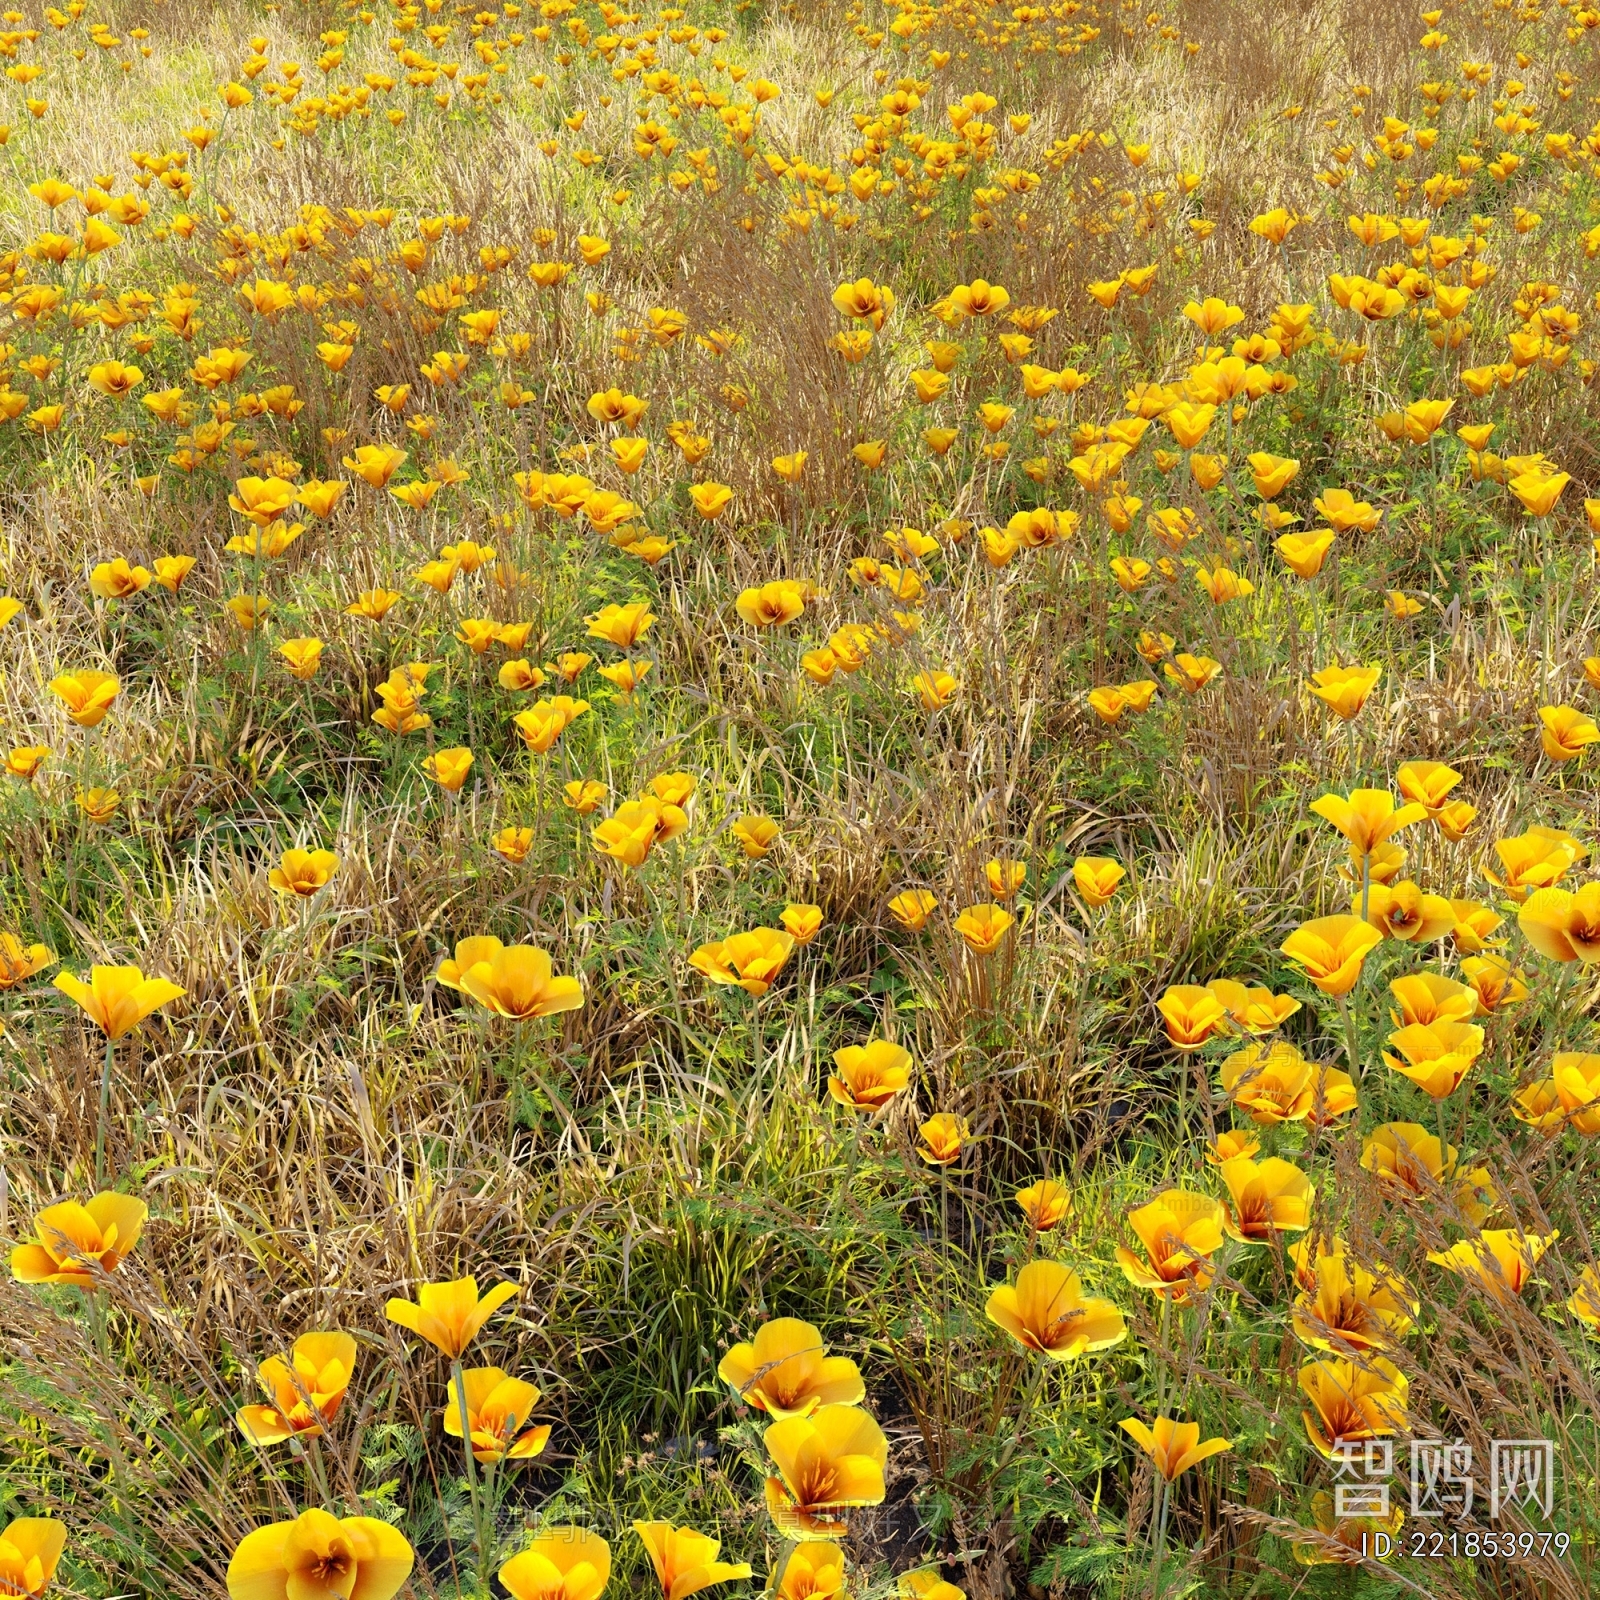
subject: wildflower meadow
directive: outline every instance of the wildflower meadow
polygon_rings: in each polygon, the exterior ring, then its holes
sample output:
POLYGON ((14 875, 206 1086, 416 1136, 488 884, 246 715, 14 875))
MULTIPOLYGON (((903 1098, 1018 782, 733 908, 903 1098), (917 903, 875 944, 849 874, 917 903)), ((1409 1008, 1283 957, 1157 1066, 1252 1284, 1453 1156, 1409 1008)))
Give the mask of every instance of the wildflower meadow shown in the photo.
POLYGON ((28 0, 0 26, 0 1595, 88 1600, 689 1600, 1278 1600, 1408 1594, 1447 1600, 1593 1600, 1600 1595, 1600 237, 1600 11, 1588 0, 1245 4, 1243 0, 699 0, 631 10, 607 0, 28 0))

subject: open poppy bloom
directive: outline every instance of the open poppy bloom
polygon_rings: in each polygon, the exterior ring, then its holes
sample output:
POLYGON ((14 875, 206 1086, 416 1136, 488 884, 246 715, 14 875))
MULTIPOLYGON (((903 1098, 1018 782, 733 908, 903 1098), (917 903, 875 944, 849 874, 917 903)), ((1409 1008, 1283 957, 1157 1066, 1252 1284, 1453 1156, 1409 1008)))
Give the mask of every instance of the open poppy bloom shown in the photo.
POLYGON ((886 1040, 874 1040, 863 1046, 849 1046, 836 1051, 834 1058, 837 1072, 828 1079, 829 1095, 838 1103, 851 1109, 877 1112, 909 1085, 912 1056, 904 1048, 886 1040))
POLYGON ((1151 1425, 1135 1418, 1125 1419, 1118 1425, 1133 1438, 1150 1458, 1158 1474, 1168 1483, 1173 1482, 1185 1472, 1212 1456, 1232 1449, 1230 1440, 1218 1437, 1201 1442, 1199 1423, 1158 1416, 1151 1425))
POLYGON ((491 1315, 520 1291, 513 1283, 500 1283, 479 1299, 476 1279, 470 1276, 457 1281, 419 1284, 417 1303, 395 1298, 387 1300, 385 1310, 388 1320, 401 1325, 431 1343, 452 1360, 459 1359, 491 1315))
POLYGON ((146 977, 138 966, 115 967, 94 965, 86 981, 70 973, 59 973, 53 981, 54 986, 75 1002, 89 1019, 112 1040, 119 1039, 156 1011, 187 993, 184 988, 164 978, 146 977))
POLYGON ((750 1577, 752 1570, 748 1563, 727 1563, 716 1560, 721 1549, 720 1541, 687 1527, 674 1527, 671 1523, 635 1521, 632 1525, 644 1545, 654 1567, 664 1600, 682 1600, 718 1584, 750 1577))
POLYGON ((776 1318, 762 1325, 753 1341, 732 1346, 719 1364, 718 1375, 748 1404, 776 1419, 809 1415, 822 1405, 851 1406, 861 1403, 866 1393, 857 1365, 847 1357, 829 1356, 817 1327, 795 1318, 776 1318))
POLYGON ((1223 1229, 1231 1237, 1244 1243, 1263 1243, 1275 1233, 1302 1231, 1309 1226, 1314 1190, 1309 1178, 1299 1169, 1281 1158, 1270 1157, 1259 1163, 1248 1157, 1240 1157, 1221 1163, 1220 1172, 1229 1196, 1223 1203, 1223 1229))
POLYGON ((1297 1336, 1310 1347, 1341 1354, 1387 1349, 1410 1330, 1420 1303, 1400 1277, 1386 1270, 1376 1271, 1354 1260, 1337 1240, 1333 1248, 1320 1252, 1310 1267, 1311 1287, 1303 1288, 1294 1303, 1292 1321, 1297 1336))
POLYGON ((1407 1407, 1408 1379, 1384 1357, 1363 1357, 1359 1361, 1341 1357, 1323 1357, 1303 1365, 1299 1373, 1299 1386, 1312 1404, 1301 1415, 1309 1441, 1324 1457, 1335 1458, 1343 1447, 1389 1437, 1409 1427, 1407 1407))
POLYGON ((1547 1235, 1528 1234, 1516 1229, 1490 1229, 1457 1243, 1445 1251, 1429 1251, 1428 1260, 1447 1269, 1473 1283, 1493 1299, 1502 1301, 1518 1297, 1531 1279, 1538 1262, 1559 1237, 1559 1230, 1553 1230, 1547 1235))
POLYGON ((34 1600, 43 1595, 54 1578, 66 1543, 67 1531, 65 1523, 52 1518, 17 1517, 0 1534, 0 1594, 24 1596, 34 1600))
POLYGON ((260 1528, 249 1534, 236 1546, 225 1577, 231 1600, 273 1600, 285 1596, 341 1595, 353 1600, 391 1600, 406 1583, 414 1563, 414 1552, 405 1537, 389 1523, 370 1517, 337 1518, 319 1509, 310 1509, 294 1519, 260 1528))
POLYGON ((498 1579, 514 1600, 599 1600, 609 1581, 611 1562, 609 1545, 602 1537, 586 1529, 574 1527, 545 1527, 527 1548, 500 1566, 498 1579))
POLYGON ((355 1339, 345 1332, 315 1332, 301 1335, 294 1343, 288 1363, 278 1357, 267 1358, 258 1369, 262 1386, 272 1398, 272 1404, 244 1406, 235 1418, 250 1442, 263 1447, 292 1437, 318 1437, 339 1409, 353 1374, 356 1355, 355 1339))
POLYGON ((972 1133, 966 1119, 951 1113, 940 1112, 919 1125, 918 1132, 921 1141, 916 1150, 923 1161, 933 1166, 949 1166, 959 1159, 961 1152, 972 1133))
POLYGON ((1146 1251, 1145 1261, 1124 1246, 1117 1246, 1116 1258, 1129 1282, 1179 1304, 1209 1286, 1213 1275, 1210 1258, 1224 1243, 1223 1206, 1207 1195, 1171 1188, 1155 1196, 1149 1203, 1130 1212, 1127 1221, 1146 1251))
POLYGON ((581 1008, 584 1003, 583 987, 577 978, 553 976, 549 953, 535 946, 503 947, 470 964, 459 976, 459 989, 495 1014, 519 1022, 581 1008))
POLYGON ((808 1540, 792 1547, 776 1585, 775 1593, 779 1600, 842 1600, 847 1580, 844 1558, 835 1542, 819 1540, 808 1540))
POLYGON ((136 1247, 148 1215, 148 1206, 137 1197, 104 1191, 83 1204, 69 1201, 45 1208, 34 1219, 38 1242, 20 1245, 11 1253, 10 1264, 13 1277, 19 1282, 67 1285, 87 1290, 99 1287, 102 1274, 113 1272, 136 1247))
POLYGON ((511 1377, 497 1367, 463 1369, 459 1385, 455 1376, 450 1377, 442 1421, 447 1436, 462 1438, 462 1393, 474 1458, 483 1463, 533 1458, 544 1450, 552 1430, 547 1424, 524 1430, 528 1418, 541 1396, 536 1385, 511 1377))
POLYGON ((795 947, 794 937, 788 933, 764 927, 700 946, 689 958, 689 965, 716 984, 741 987, 757 998, 765 994, 777 977, 795 947))
POLYGON ((269 886, 279 893, 297 898, 309 898, 327 885, 341 863, 334 852, 326 850, 309 851, 292 849, 285 852, 278 866, 272 869, 268 876, 269 886))
POLYGON ((25 947, 16 936, 4 931, 0 936, 0 993, 10 989, 34 976, 56 961, 55 954, 40 942, 25 947))
POLYGON ((1126 1325, 1120 1310, 1109 1300, 1084 1296, 1078 1274, 1058 1261, 1042 1258, 1029 1263, 1019 1271, 1015 1285, 1000 1285, 991 1291, 986 1308, 987 1317, 1025 1348, 1059 1362, 1075 1359, 1086 1353, 1110 1348, 1126 1338, 1126 1325))
POLYGON ((887 1460, 887 1441, 878 1425, 867 1413, 852 1405, 826 1404, 805 1416, 789 1416, 770 1425, 763 1438, 779 1473, 766 1481, 766 1504, 775 1525, 785 1537, 815 1536, 834 1537, 845 1531, 842 1513, 853 1507, 881 1504, 886 1494, 884 1471, 887 1460))

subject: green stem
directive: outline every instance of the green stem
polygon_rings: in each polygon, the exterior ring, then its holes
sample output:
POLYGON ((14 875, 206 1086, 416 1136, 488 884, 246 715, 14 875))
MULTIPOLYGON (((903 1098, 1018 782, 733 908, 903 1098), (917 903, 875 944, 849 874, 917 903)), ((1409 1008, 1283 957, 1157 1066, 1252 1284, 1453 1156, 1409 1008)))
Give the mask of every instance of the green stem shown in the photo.
POLYGON ((1345 1038, 1345 1050, 1351 1076, 1359 1089, 1361 1082, 1361 1069, 1354 1022, 1349 1008, 1347 996, 1341 995, 1336 998, 1343 1025, 1345 1038))
POLYGON ((1161 1589, 1161 1575, 1164 1555, 1171 1485, 1163 1478, 1160 1494, 1157 1534, 1152 1569, 1151 1589, 1153 1600, 1159 1600, 1161 1589))
POLYGON ((106 1180, 106 1133, 109 1116, 110 1090, 114 1063, 115 1041, 108 1034, 106 1044, 99 1090, 99 1109, 95 1137, 95 1192, 100 1192, 104 1189, 106 1180))
POLYGON ((471 1505, 475 1538, 478 1593, 488 1594, 488 1569, 491 1557, 484 1523, 483 1510, 472 1444, 470 1419, 466 1397, 462 1364, 458 1355, 451 1363, 451 1377, 456 1398, 462 1437, 463 1455, 471 1505))

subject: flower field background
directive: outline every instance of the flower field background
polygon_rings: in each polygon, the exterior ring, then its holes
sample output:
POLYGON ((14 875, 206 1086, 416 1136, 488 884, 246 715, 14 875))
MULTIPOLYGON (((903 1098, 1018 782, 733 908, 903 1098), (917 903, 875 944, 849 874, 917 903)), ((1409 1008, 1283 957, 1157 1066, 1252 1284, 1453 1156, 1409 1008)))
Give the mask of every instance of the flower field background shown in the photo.
POLYGON ((11 1255, 0 1295, 0 1594, 220 1598, 779 1593, 786 1600, 1389 1593, 1567 1600, 1600 1588, 1600 1044, 1596 1041, 1600 476, 1600 10, 1572 3, 1047 5, 453 4, 70 3, 0 17, 0 883, 0 1232, 11 1255), (1499 1479, 1501 1441, 1523 1442, 1524 1478, 1499 1479))

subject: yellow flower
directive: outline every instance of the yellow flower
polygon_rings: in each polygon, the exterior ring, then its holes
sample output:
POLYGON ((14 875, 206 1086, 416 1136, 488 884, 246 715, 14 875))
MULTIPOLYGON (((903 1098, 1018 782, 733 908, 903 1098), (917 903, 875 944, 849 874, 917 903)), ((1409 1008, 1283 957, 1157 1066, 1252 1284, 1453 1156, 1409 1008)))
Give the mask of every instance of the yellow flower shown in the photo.
POLYGON ((1544 753, 1552 762, 1563 763, 1581 755, 1585 747, 1600 740, 1600 727, 1589 717, 1569 706, 1546 707, 1540 708, 1539 715, 1542 724, 1541 741, 1544 753))
POLYGON ((786 906, 779 919, 783 926, 794 938, 798 946, 804 946, 810 943, 821 929, 823 918, 821 907, 809 904, 791 904, 786 906))
POLYGON ((1485 1032, 1479 1025, 1455 1021, 1437 1021, 1427 1025, 1410 1025, 1388 1036, 1388 1040, 1403 1060, 1383 1052, 1383 1060, 1395 1071, 1409 1078, 1434 1100, 1444 1099, 1455 1090, 1482 1052, 1485 1032))
POLYGON ((794 1318, 778 1318, 761 1325, 752 1342, 733 1345, 719 1363, 718 1374, 744 1402, 777 1419, 810 1416, 820 1405, 853 1406, 865 1398, 865 1387, 856 1364, 847 1357, 828 1356, 818 1328, 794 1318))
POLYGON ((152 582, 152 573, 143 566, 130 566, 126 558, 118 557, 112 561, 99 563, 91 572, 90 587, 93 593, 102 598, 124 599, 140 592, 152 582))
POLYGON ((538 701, 531 707, 517 714, 511 719, 529 749, 537 753, 546 753, 571 723, 590 710, 588 701, 560 694, 552 699, 538 701))
POLYGON ((116 789, 102 787, 94 787, 87 790, 78 790, 75 796, 75 802, 87 820, 94 825, 104 825, 114 817, 120 806, 122 797, 116 789))
POLYGON ((1307 580, 1319 574, 1336 537, 1331 529, 1321 529, 1305 533, 1288 533, 1281 536, 1274 542, 1274 548, 1287 566, 1298 576, 1307 580))
POLYGON ((514 865, 523 862, 531 850, 536 836, 533 828, 511 825, 497 831, 491 839, 490 846, 495 852, 514 865))
POLYGON ((1574 1293, 1566 1302, 1569 1310, 1592 1330, 1600 1333, 1600 1270, 1591 1265, 1584 1268, 1578 1278, 1574 1293))
POLYGON ((1120 882, 1126 875, 1126 869, 1119 863, 1109 858, 1080 857, 1075 860, 1073 870, 1074 882, 1080 895, 1091 909, 1101 908, 1112 899, 1120 882))
POLYGON ((56 1519, 17 1517, 0 1534, 0 1593, 27 1597, 32 1600, 42 1596, 54 1578, 66 1541, 67 1527, 56 1519))
POLYGON ((382 489, 407 458, 407 452, 386 445, 363 445, 356 450, 353 456, 343 457, 343 464, 374 489, 382 489))
POLYGON ((838 1072, 828 1078, 830 1096, 839 1104, 855 1110, 877 1112, 909 1085, 912 1056, 904 1048, 886 1040, 874 1040, 865 1045, 841 1048, 833 1055, 838 1072))
POLYGON ((469 1277, 457 1281, 419 1284, 417 1303, 391 1297, 386 1303, 386 1317, 431 1343, 452 1360, 458 1360, 493 1313, 520 1292, 515 1284, 501 1282, 480 1299, 475 1278, 469 1277))
POLYGON ((635 1521, 632 1525, 649 1554, 661 1587, 663 1600, 683 1600, 717 1584, 750 1577, 753 1569, 746 1563, 733 1564, 719 1561, 720 1541, 687 1527, 674 1528, 671 1523, 635 1521))
POLYGON ((931 1165, 949 1166, 959 1159, 962 1149, 971 1136, 971 1131, 966 1119, 951 1113, 939 1112, 919 1125, 918 1132, 921 1141, 916 1150, 923 1161, 931 1165))
POLYGON ((250 1442, 261 1447, 292 1438, 319 1437, 340 1407, 354 1371, 356 1344, 352 1336, 343 1332, 313 1332, 302 1335, 294 1342, 289 1362, 273 1356, 262 1363, 257 1374, 273 1404, 243 1406, 235 1419, 250 1442))
POLYGON ((767 1428, 763 1438, 779 1474, 766 1480, 766 1504, 778 1531, 790 1539, 809 1534, 828 1536, 843 1532, 842 1511, 851 1507, 881 1504, 886 1494, 884 1474, 888 1444, 875 1420, 854 1405, 825 1404, 808 1415, 784 1417, 767 1428))
POLYGON ((82 669, 76 672, 59 675, 51 680, 49 687, 63 703, 71 720, 80 726, 95 727, 102 721, 120 692, 121 684, 117 675, 93 669, 82 669))
POLYGON ((765 994, 777 977, 795 947, 791 934, 764 927, 759 928, 700 946, 689 957, 689 965, 716 984, 741 987, 756 998, 765 994))
POLYGON ((1219 1436, 1200 1442, 1200 1425, 1193 1422, 1181 1422, 1159 1415, 1151 1426, 1134 1417, 1125 1419, 1118 1425, 1133 1438, 1151 1459, 1157 1472, 1168 1483, 1172 1483, 1185 1472, 1209 1457, 1233 1449, 1230 1441, 1219 1436))
POLYGON ((1294 1302, 1292 1322, 1296 1335, 1309 1346, 1338 1354, 1387 1349, 1410 1329, 1420 1304, 1402 1279, 1384 1270, 1375 1272, 1352 1259, 1337 1240, 1332 1248, 1320 1253, 1310 1267, 1313 1284, 1302 1289, 1294 1302))
POLYGON ((657 617, 649 610, 648 602, 635 602, 625 605, 611 604, 585 619, 589 637, 605 640, 622 649, 632 649, 648 631, 657 617))
MULTIPOLYGON (((1375 882, 1369 886, 1367 897, 1367 920, 1388 938, 1422 944, 1432 943, 1454 927, 1455 915, 1451 902, 1440 896, 1424 894, 1414 883, 1403 881, 1391 884, 1375 882)), ((1352 898, 1351 915, 1358 915, 1363 897, 1358 893, 1352 898)))
POLYGON ((324 646, 322 640, 312 637, 301 637, 286 640, 278 646, 278 652, 284 659, 288 670, 294 678, 305 681, 313 677, 318 670, 324 646))
POLYGON ((743 815, 734 821, 730 830, 741 846, 746 856, 753 859, 765 856, 781 832, 779 824, 762 813, 743 815))
POLYGON ((464 786, 474 761, 474 754, 469 748, 456 747, 438 751, 426 758, 423 764, 426 774, 448 792, 456 793, 464 786))
POLYGON ((624 867, 637 868, 643 864, 656 844, 668 841, 688 827, 688 815, 679 807, 670 805, 649 795, 639 800, 626 802, 594 829, 592 841, 597 852, 608 856, 624 867))
POLYGON ((926 889, 905 890, 888 900, 887 908, 896 921, 911 931, 920 931, 938 904, 936 897, 926 889))
POLYGON ((260 595, 241 595, 230 598, 225 604, 238 626, 245 631, 253 631, 261 621, 272 604, 270 600, 260 595))
POLYGON ((1560 1052, 1553 1057, 1551 1082, 1559 1101, 1565 1123, 1584 1135, 1600 1134, 1600 1054, 1576 1052, 1560 1052))
POLYGON ((87 981, 69 973, 59 973, 53 981, 54 986, 75 1002, 90 1020, 112 1040, 120 1038, 157 1010, 188 993, 184 988, 164 978, 146 978, 139 967, 93 965, 87 981))
POLYGON ((1576 960, 1586 963, 1600 961, 1600 882, 1591 882, 1572 892, 1556 887, 1538 889, 1526 899, 1518 915, 1518 927, 1531 945, 1546 958, 1564 963, 1576 960))
POLYGON ((1315 1069, 1295 1047, 1282 1039, 1268 1045, 1252 1044, 1228 1057, 1221 1065, 1220 1086, 1257 1125, 1266 1126, 1305 1120, 1312 1112, 1315 1095, 1315 1069))
POLYGON ((774 471, 784 482, 797 483, 808 459, 808 453, 802 450, 773 458, 771 464, 774 471))
POLYGON ((608 786, 595 780, 572 780, 563 786, 563 803, 579 815, 589 815, 604 802, 609 793, 608 786))
POLYGON ((1324 1357, 1307 1363, 1299 1371, 1299 1385, 1313 1407, 1302 1411, 1302 1420, 1311 1443, 1324 1457, 1335 1458, 1343 1447, 1389 1437, 1409 1427, 1407 1409, 1408 1379, 1384 1357, 1365 1357, 1359 1362, 1340 1357, 1324 1357))
POLYGON ((1261 1243, 1276 1232, 1303 1231, 1309 1224, 1314 1189, 1306 1175, 1287 1161, 1272 1156, 1261 1162, 1242 1156, 1221 1163, 1220 1172, 1230 1196, 1223 1204, 1223 1229, 1230 1237, 1245 1243, 1261 1243))
POLYGON ((1427 807, 1413 802, 1398 807, 1392 795, 1383 790, 1356 789, 1346 798, 1332 793, 1321 796, 1309 805, 1311 811, 1329 822, 1349 841, 1353 854, 1367 855, 1398 831, 1428 817, 1427 807))
POLYGON ((1519 1230, 1491 1229, 1459 1242, 1445 1251, 1428 1251, 1428 1260, 1474 1283, 1494 1299, 1501 1302, 1518 1297, 1530 1280, 1539 1260, 1559 1238, 1559 1229, 1545 1235, 1528 1234, 1519 1230))
POLYGON ((699 515, 707 521, 715 521, 732 501, 732 489, 713 480, 688 486, 689 497, 699 515))
POLYGON ((1570 833, 1535 825, 1518 836, 1495 841, 1495 850, 1501 861, 1503 875, 1498 876, 1486 868, 1483 873, 1491 883, 1504 890, 1511 899, 1519 904, 1526 900, 1531 890, 1552 886, 1577 862, 1587 856, 1587 848, 1570 833))
POLYGON ((303 898, 312 896, 327 885, 340 865, 338 855, 328 850, 306 851, 299 848, 285 851, 278 866, 269 871, 268 881, 271 888, 282 894, 303 898))
POLYGON ((0 994, 25 981, 56 961, 55 954, 40 942, 25 947, 18 938, 9 932, 0 932, 0 994))
POLYGON ((1312 673, 1312 694, 1323 700, 1341 720, 1350 720, 1359 713, 1381 676, 1382 667, 1356 668, 1329 667, 1312 673))
POLYGON ((930 712, 945 708, 960 688, 959 682, 950 672, 925 670, 916 674, 913 680, 913 688, 923 709, 930 712))
POLYGON ((782 579, 756 588, 748 588, 739 593, 735 609, 742 620, 757 628, 768 628, 789 622, 800 616, 805 608, 805 592, 801 584, 782 579))
POLYGON ((602 1537, 584 1528, 547 1526, 526 1549, 500 1566, 498 1580, 515 1600, 600 1600, 609 1580, 611 1564, 609 1545, 602 1537))
POLYGON ((800 1543, 791 1549, 775 1588, 776 1600, 844 1600, 847 1577, 843 1556, 835 1542, 818 1540, 800 1543))
POLYGON ((549 954, 538 947, 521 945, 498 949, 472 963, 460 973, 459 989, 496 1015, 520 1022, 582 1008, 585 1000, 581 983, 576 978, 553 976, 549 954))
POLYGON ((1305 1566, 1336 1565, 1361 1566, 1373 1558, 1380 1545, 1374 1536, 1381 1533, 1391 1541, 1389 1550, 1400 1550, 1399 1536, 1406 1513, 1396 1504, 1387 1516, 1337 1516, 1334 1494, 1325 1489, 1316 1491, 1312 1498, 1312 1510, 1316 1531, 1322 1536, 1320 1540, 1296 1540, 1292 1546, 1295 1562, 1305 1566))
POLYGON ((1476 1012, 1476 997, 1470 987, 1437 973, 1423 972, 1406 975, 1390 982, 1390 991, 1400 1009, 1390 1015, 1396 1026, 1421 1025, 1426 1026, 1439 1021, 1466 1021, 1476 1012))
POLYGON ((1155 1005, 1162 1018, 1168 1042, 1181 1052, 1197 1051, 1216 1032, 1227 1027, 1230 1016, 1219 999, 1209 988, 1190 985, 1168 986, 1155 1005))
POLYGON ((511 1377, 498 1367, 469 1368, 450 1378, 443 1415, 444 1433, 458 1439, 462 1437, 462 1398, 464 1394, 468 1430, 475 1459, 482 1463, 528 1459, 542 1453, 552 1430, 547 1424, 522 1431, 541 1394, 536 1385, 511 1377))
POLYGON ((992 904, 970 906, 958 915, 953 925, 969 949, 979 956, 989 956, 997 950, 1002 940, 1015 921, 1014 917, 1002 907, 992 904))
POLYGON ((403 597, 399 592, 380 588, 364 592, 346 609, 346 614, 370 621, 381 622, 389 610, 401 601, 403 597))
POLYGON ((292 1520, 272 1524, 247 1534, 234 1551, 225 1577, 231 1600, 266 1600, 270 1597, 339 1594, 354 1600, 392 1600, 409 1578, 415 1560, 411 1546, 398 1530, 380 1519, 368 1517, 337 1518, 319 1509, 311 1509, 292 1520))
POLYGON ((1553 509, 1571 478, 1564 472, 1550 473, 1541 466, 1510 478, 1506 485, 1522 504, 1527 514, 1535 517, 1548 515, 1553 509))
POLYGON ((1053 1361, 1065 1361, 1113 1347, 1126 1337, 1126 1324, 1118 1307, 1108 1300, 1084 1296, 1078 1274, 1058 1261, 1039 1258, 1020 1269, 1015 1285, 1000 1285, 991 1291, 986 1306, 986 1316, 1027 1350, 1043 1354, 1053 1361))
POLYGON ((1072 1207, 1072 1197, 1066 1187, 1055 1180, 1041 1179, 1032 1185, 1017 1192, 1013 1198, 1026 1217, 1031 1228, 1037 1232, 1053 1231, 1068 1215, 1072 1207))
POLYGON ((33 1220, 39 1243, 19 1245, 9 1258, 13 1278, 20 1282, 67 1285, 91 1291, 99 1287, 102 1274, 113 1272, 137 1245, 149 1212, 146 1204, 134 1196, 102 1191, 84 1204, 69 1201, 45 1208, 33 1220))
POLYGON ((985 863, 985 876, 992 895, 998 900, 1009 900, 1021 889, 1027 878, 1027 867, 1025 862, 1011 862, 996 858, 985 863))
POLYGON ((1380 929, 1356 916, 1332 916, 1313 920, 1301 925, 1280 944, 1280 951, 1299 966, 1308 978, 1321 992, 1337 996, 1348 993, 1359 979, 1366 955, 1382 941, 1383 935, 1380 929))
POLYGON ((1177 1303, 1184 1303, 1193 1292, 1206 1290, 1213 1278, 1210 1257, 1221 1247, 1224 1237, 1224 1211, 1220 1203, 1206 1195, 1172 1188, 1156 1195, 1151 1201, 1129 1213, 1127 1222, 1143 1245, 1149 1261, 1143 1261, 1123 1245, 1116 1248, 1116 1259, 1130 1283, 1177 1303))
POLYGON ((1267 988, 1260 986, 1251 987, 1230 979, 1215 979, 1206 986, 1210 994, 1222 1005, 1231 1021, 1248 1033, 1260 1035, 1274 1032, 1290 1017, 1301 1010, 1301 1002, 1288 995, 1275 995, 1267 988))

